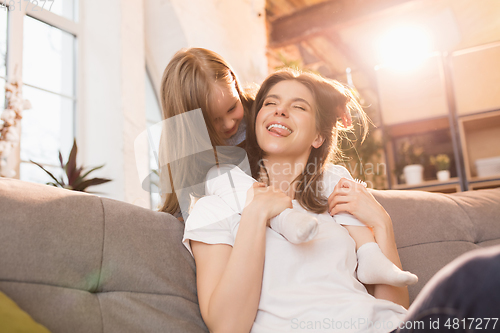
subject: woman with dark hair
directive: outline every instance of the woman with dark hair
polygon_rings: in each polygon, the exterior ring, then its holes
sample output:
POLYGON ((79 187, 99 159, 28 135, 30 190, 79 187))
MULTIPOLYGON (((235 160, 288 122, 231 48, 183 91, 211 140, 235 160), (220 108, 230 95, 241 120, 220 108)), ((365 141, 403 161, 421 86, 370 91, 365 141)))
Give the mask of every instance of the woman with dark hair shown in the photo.
MULTIPOLYGON (((184 244, 192 251, 197 265, 198 296, 202 316, 211 331, 256 332, 289 331, 321 320, 331 327, 332 322, 356 322, 358 326, 379 323, 381 332, 388 332, 397 327, 406 314, 408 295, 406 288, 379 284, 373 286, 373 298, 356 277, 356 244, 345 228, 333 222, 330 214, 349 204, 349 195, 341 189, 360 186, 366 191, 363 186, 345 178, 350 177, 346 169, 330 163, 337 151, 337 126, 349 107, 359 112, 363 120, 363 112, 344 86, 337 82, 312 74, 289 71, 281 71, 268 76, 256 97, 249 122, 246 143, 253 176, 260 181, 251 188, 242 213, 221 218, 216 215, 208 215, 203 208, 207 200, 217 212, 219 203, 206 196, 198 201, 186 222, 184 244), (287 208, 292 208, 292 199, 297 203, 295 207, 315 216, 318 221, 318 234, 311 241, 298 245, 292 244, 277 233, 268 228, 269 220, 287 208), (334 187, 321 188, 321 182, 325 177, 334 187)), ((372 229, 377 248, 400 270, 401 266, 394 239, 390 218, 382 207, 372 198, 367 197, 366 211, 369 218, 359 220, 372 229)))

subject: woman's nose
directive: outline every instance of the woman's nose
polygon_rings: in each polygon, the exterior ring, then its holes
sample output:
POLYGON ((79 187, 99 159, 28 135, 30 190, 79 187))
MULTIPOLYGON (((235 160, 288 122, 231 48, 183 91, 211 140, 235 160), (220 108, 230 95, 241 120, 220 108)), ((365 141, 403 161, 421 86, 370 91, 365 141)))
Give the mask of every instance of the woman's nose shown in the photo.
POLYGON ((280 105, 280 106, 277 107, 275 111, 275 115, 278 116, 288 117, 288 113, 286 108, 280 105))

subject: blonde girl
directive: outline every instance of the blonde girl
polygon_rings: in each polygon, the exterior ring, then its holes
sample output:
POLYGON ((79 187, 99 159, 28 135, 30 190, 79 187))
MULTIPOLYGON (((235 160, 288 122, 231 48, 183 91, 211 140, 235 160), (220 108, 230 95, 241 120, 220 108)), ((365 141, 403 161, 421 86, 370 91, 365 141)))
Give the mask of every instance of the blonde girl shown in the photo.
MULTIPOLYGON (((253 94, 243 89, 230 65, 218 53, 202 48, 191 48, 181 50, 174 55, 164 72, 161 84, 161 102, 163 119, 167 119, 195 109, 201 109, 206 125, 212 146, 239 145, 244 146, 246 122, 253 100, 253 94)), ((189 172, 182 175, 172 175, 171 160, 165 148, 175 146, 175 149, 183 149, 179 142, 170 142, 166 136, 162 135, 160 146, 160 177, 163 191, 163 205, 160 210, 180 217, 180 209, 178 199, 174 192, 172 178, 189 178, 189 172)), ((187 168, 180 163, 177 168, 185 172, 187 168)))

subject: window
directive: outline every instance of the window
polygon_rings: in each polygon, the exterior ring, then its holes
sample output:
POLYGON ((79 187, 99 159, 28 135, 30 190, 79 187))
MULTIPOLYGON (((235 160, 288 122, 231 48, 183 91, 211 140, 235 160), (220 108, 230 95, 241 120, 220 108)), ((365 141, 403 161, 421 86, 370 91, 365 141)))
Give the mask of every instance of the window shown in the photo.
POLYGON ((29 162, 31 160, 44 165, 57 174, 62 173, 58 156, 58 150, 62 153, 64 161, 66 161, 73 142, 74 132, 74 117, 76 97, 74 89, 75 47, 76 39, 73 35, 28 16, 24 17, 23 64, 23 97, 31 102, 33 108, 25 111, 23 115, 21 141, 21 156, 20 175, 22 180, 43 182, 50 181, 41 169, 29 162))
POLYGON ((29 161, 32 160, 41 164, 57 177, 63 173, 58 156, 59 150, 66 162, 75 137, 77 101, 76 77, 77 69, 77 44, 79 27, 77 23, 78 0, 24 0, 16 2, 7 10, 0 10, 0 50, 2 57, 0 67, 0 90, 11 75, 18 75, 22 67, 23 98, 31 101, 32 109, 24 111, 21 123, 20 154, 20 180, 44 183, 52 180, 45 172, 29 161))
MULTIPOLYGON (((150 131, 150 133, 153 137, 153 145, 156 150, 156 145, 159 141, 159 137, 160 133, 158 133, 151 127, 154 125, 162 121, 161 111, 156 93, 150 78, 146 70, 145 84, 146 92, 145 94, 146 98, 146 122, 147 127, 150 131)), ((159 190, 159 178, 157 174, 154 174, 153 171, 158 171, 157 152, 153 151, 150 145, 149 154, 149 161, 150 173, 153 173, 150 177, 150 188, 151 206, 153 210, 158 210, 161 200, 159 190)))
POLYGON ((0 90, 0 108, 1 106, 0 112, 4 109, 5 103, 5 93, 6 71, 7 47, 7 33, 8 15, 6 10, 0 10, 0 90))
MULTIPOLYGON (((73 21, 77 21, 78 17, 77 2, 72 0, 57 0, 49 1, 47 0, 46 4, 44 7, 46 10, 50 6, 50 11, 58 15, 66 18, 73 21)), ((39 6, 43 6, 42 5, 44 1, 39 1, 39 6)))

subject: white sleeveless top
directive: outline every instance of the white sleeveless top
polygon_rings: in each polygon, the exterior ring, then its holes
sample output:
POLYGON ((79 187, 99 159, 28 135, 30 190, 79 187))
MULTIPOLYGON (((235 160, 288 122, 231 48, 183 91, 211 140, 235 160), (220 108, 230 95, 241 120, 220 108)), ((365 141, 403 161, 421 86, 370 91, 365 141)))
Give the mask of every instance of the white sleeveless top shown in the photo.
MULTIPOLYGON (((355 250, 355 243, 346 230, 327 213, 315 214, 319 223, 318 234, 314 239, 304 244, 294 245, 270 228, 266 229, 266 248, 263 280, 260 301, 256 318, 251 333, 273 332, 389 332, 397 328, 405 317, 406 309, 392 302, 373 298, 356 278, 355 272, 357 261, 355 250)), ((239 226, 240 215, 236 214, 214 223, 209 223, 216 215, 217 207, 213 207, 214 215, 197 214, 197 205, 205 199, 203 197, 195 206, 186 224, 183 242, 190 252, 189 239, 211 244, 227 244, 232 246, 239 226)), ((347 175, 351 178, 347 170, 340 166, 331 165, 327 169, 324 176, 325 181, 336 180, 335 184, 326 186, 325 193, 330 193, 338 180, 347 175)), ((294 208, 303 209, 294 199, 294 208)))

